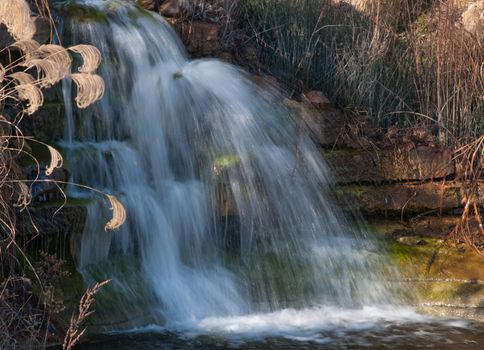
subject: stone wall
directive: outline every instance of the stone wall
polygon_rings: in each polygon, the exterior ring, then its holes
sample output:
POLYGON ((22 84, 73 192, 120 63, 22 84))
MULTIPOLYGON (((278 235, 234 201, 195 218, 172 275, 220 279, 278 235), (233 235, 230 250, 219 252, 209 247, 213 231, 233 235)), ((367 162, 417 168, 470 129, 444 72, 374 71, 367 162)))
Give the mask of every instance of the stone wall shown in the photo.
MULTIPOLYGON (((286 105, 298 111, 331 170, 335 187, 334 192, 339 203, 345 210, 360 213, 368 231, 375 232, 400 268, 402 275, 401 283, 405 289, 415 291, 418 297, 414 302, 424 311, 437 314, 484 320, 484 278, 483 259, 467 245, 448 239, 460 221, 464 205, 467 199, 467 186, 462 182, 459 167, 456 163, 452 150, 438 146, 433 136, 419 129, 401 131, 396 129, 382 130, 371 124, 366 118, 346 116, 329 105, 322 103, 323 99, 311 102, 302 96, 301 101, 285 101, 286 105)), ((484 211, 484 178, 478 182, 478 206, 484 211)), ((468 224, 468 229, 478 235, 478 223, 471 219, 468 224)))

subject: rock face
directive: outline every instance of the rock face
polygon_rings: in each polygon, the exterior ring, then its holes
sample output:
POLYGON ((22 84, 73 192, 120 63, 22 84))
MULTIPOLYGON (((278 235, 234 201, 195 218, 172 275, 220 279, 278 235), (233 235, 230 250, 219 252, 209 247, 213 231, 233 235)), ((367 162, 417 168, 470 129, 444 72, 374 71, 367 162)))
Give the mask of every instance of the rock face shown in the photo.
POLYGON ((327 107, 331 107, 331 103, 329 99, 320 91, 310 91, 302 95, 302 99, 307 103, 317 108, 322 109, 326 108, 327 107))
POLYGON ((387 182, 410 181, 421 181, 447 178, 455 173, 455 167, 453 162, 451 153, 448 149, 436 147, 406 145, 402 147, 396 146, 390 150, 389 148, 380 150, 371 149, 365 150, 360 149, 352 150, 350 149, 323 151, 323 155, 331 168, 333 176, 339 184, 350 183, 370 183, 387 182))
MULTIPOLYGON (((167 1, 158 1, 162 3, 163 4, 158 5, 160 14, 164 16, 177 16, 181 14, 182 8, 183 5, 189 1, 179 0, 169 0, 167 1)), ((150 2, 154 9, 154 0, 143 0, 150 2)))
POLYGON ((30 207, 27 209, 28 213, 23 212, 18 215, 17 231, 23 236, 29 237, 33 237, 40 234, 44 237, 49 236, 53 237, 58 235, 66 237, 75 234, 82 234, 85 225, 87 213, 86 207, 69 205, 63 207, 59 204, 57 205, 30 207))
POLYGON ((410 237, 401 237, 395 240, 391 239, 387 241, 387 247, 391 255, 400 268, 401 275, 400 288, 411 292, 410 298, 417 304, 421 311, 444 316, 461 317, 483 321, 484 317, 484 269, 482 269, 482 259, 469 249, 462 245, 451 247, 440 239, 416 236, 410 237))
MULTIPOLYGON (((369 185, 365 186, 342 186, 337 188, 336 194, 341 203, 348 209, 358 210, 363 213, 369 215, 390 215, 399 216, 405 214, 417 214, 427 212, 433 212, 435 215, 441 212, 458 212, 465 202, 466 196, 461 183, 455 182, 445 183, 428 182, 430 183, 403 183, 374 186, 369 185)), ((484 196, 479 196, 479 205, 484 208, 484 196)), ((484 189, 484 182, 481 182, 479 188, 481 194, 484 189)))
POLYGON ((308 100, 306 103, 289 99, 285 99, 283 102, 284 106, 295 113, 301 120, 304 127, 308 129, 314 142, 323 147, 327 147, 342 146, 346 145, 347 137, 347 126, 352 121, 339 110, 321 102, 314 101, 316 105, 312 105, 308 100), (319 105, 323 107, 324 109, 315 108, 319 105))
POLYGON ((177 23, 175 28, 178 30, 183 42, 185 43, 188 53, 195 58, 199 58, 209 56, 217 56, 221 49, 221 44, 219 38, 220 30, 220 26, 216 24, 200 21, 194 21, 192 22, 183 22, 177 23))
POLYGON ((456 226, 460 220, 460 217, 452 215, 448 216, 429 215, 427 216, 419 216, 407 218, 400 218, 396 220, 393 218, 387 218, 387 219, 380 217, 371 219, 371 221, 368 225, 368 230, 372 231, 379 235, 396 238, 397 242, 413 245, 425 244, 425 242, 419 242, 419 239, 414 241, 412 237, 427 238, 445 238, 456 226))
POLYGON ((21 125, 24 134, 30 136, 35 136, 36 139, 47 143, 51 143, 59 141, 63 137, 65 130, 65 118, 64 105, 61 103, 53 102, 51 103, 45 103, 35 114, 30 117, 28 121, 24 121, 21 125))
POLYGON ((157 5, 159 5, 159 1, 157 0, 137 0, 137 3, 141 6, 147 10, 155 10, 157 5))

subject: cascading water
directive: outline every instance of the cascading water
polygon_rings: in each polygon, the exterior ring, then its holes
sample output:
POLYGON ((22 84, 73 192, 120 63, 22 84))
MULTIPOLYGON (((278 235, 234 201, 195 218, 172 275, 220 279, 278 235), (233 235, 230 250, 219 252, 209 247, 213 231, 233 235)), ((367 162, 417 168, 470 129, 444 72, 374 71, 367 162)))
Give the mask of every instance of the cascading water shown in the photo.
MULTIPOLYGON (((211 328, 215 319, 227 317, 244 317, 256 313, 279 314, 285 309, 305 310, 325 306, 335 308, 355 308, 392 302, 382 276, 385 260, 375 253, 374 243, 349 224, 330 198, 327 169, 316 148, 304 133, 299 132, 296 118, 281 106, 281 97, 255 85, 244 72, 217 60, 188 60, 179 41, 170 27, 162 18, 121 1, 84 0, 83 5, 98 13, 93 20, 71 20, 72 42, 93 44, 102 51, 103 62, 100 72, 106 83, 106 94, 102 101, 87 111, 73 111, 69 83, 64 84, 68 122, 65 144, 73 173, 72 180, 117 195, 127 208, 128 221, 118 232, 103 232, 107 216, 106 204, 91 200, 85 232, 75 239, 77 263, 86 280, 112 279, 109 290, 100 297, 97 314, 116 329, 115 321, 129 320, 128 327, 154 323, 172 325, 194 324, 211 328)), ((71 195, 86 195, 72 190, 71 195)))

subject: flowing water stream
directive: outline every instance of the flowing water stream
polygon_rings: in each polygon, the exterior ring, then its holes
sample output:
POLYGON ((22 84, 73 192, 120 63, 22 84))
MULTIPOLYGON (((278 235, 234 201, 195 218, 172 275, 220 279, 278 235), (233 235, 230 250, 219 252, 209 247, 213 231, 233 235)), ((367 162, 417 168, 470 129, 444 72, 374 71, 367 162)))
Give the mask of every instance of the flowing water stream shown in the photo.
MULTIPOLYGON (((125 1, 78 0, 75 9, 84 11, 68 20, 72 43, 89 43, 99 48, 104 59, 100 71, 106 83, 106 95, 97 105, 84 111, 74 110, 69 81, 63 85, 68 122, 64 144, 72 172, 72 180, 117 195, 127 209, 128 222, 117 232, 104 232, 104 225, 110 214, 107 203, 93 199, 89 193, 70 189, 70 195, 89 198, 88 221, 83 235, 72 239, 78 268, 88 284, 96 280, 112 279, 108 289, 98 297, 96 311, 98 326, 107 331, 134 330, 177 332, 185 337, 207 335, 232 334, 239 339, 258 337, 280 337, 304 342, 324 330, 334 335, 340 331, 357 332, 377 324, 388 325, 423 322, 424 318, 411 309, 399 306, 399 290, 385 281, 397 276, 378 245, 348 221, 331 199, 329 174, 318 150, 298 125, 297 118, 281 106, 282 96, 253 83, 246 73, 218 60, 189 60, 179 40, 163 18, 140 9, 125 1)), ((170 343, 154 335, 147 338, 149 344, 170 343)), ((218 338, 210 338, 207 348, 217 348, 218 338)), ((126 349, 135 347, 126 334, 126 349)), ((259 348, 272 348, 269 342, 259 348)))

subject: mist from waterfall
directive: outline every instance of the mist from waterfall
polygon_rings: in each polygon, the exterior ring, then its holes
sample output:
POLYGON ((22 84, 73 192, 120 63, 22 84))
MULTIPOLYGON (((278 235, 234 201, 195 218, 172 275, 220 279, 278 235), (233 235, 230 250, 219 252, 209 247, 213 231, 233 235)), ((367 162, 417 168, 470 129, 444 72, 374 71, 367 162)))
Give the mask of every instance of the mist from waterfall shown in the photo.
POLYGON ((391 304, 395 301, 386 280, 391 268, 375 242, 347 220, 331 199, 330 180, 326 166, 317 148, 302 129, 298 117, 282 107, 282 95, 253 83, 250 76, 237 68, 217 60, 188 60, 178 37, 163 18, 121 1, 84 0, 84 6, 91 6, 102 15, 102 19, 70 18, 69 23, 73 43, 89 43, 99 48, 104 59, 100 72, 106 83, 106 95, 97 105, 84 111, 74 110, 70 82, 63 84, 68 120, 65 141, 73 182, 85 184, 117 196, 127 209, 128 222, 117 232, 104 232, 104 225, 110 214, 107 203, 72 187, 70 195, 89 198, 88 221, 83 234, 73 238, 76 262, 87 283, 103 279, 112 279, 109 288, 99 300, 97 315, 107 323, 133 327, 154 323, 166 325, 196 324, 210 328, 214 319, 243 318, 252 315, 284 315, 285 310, 299 310, 348 309, 391 304))

